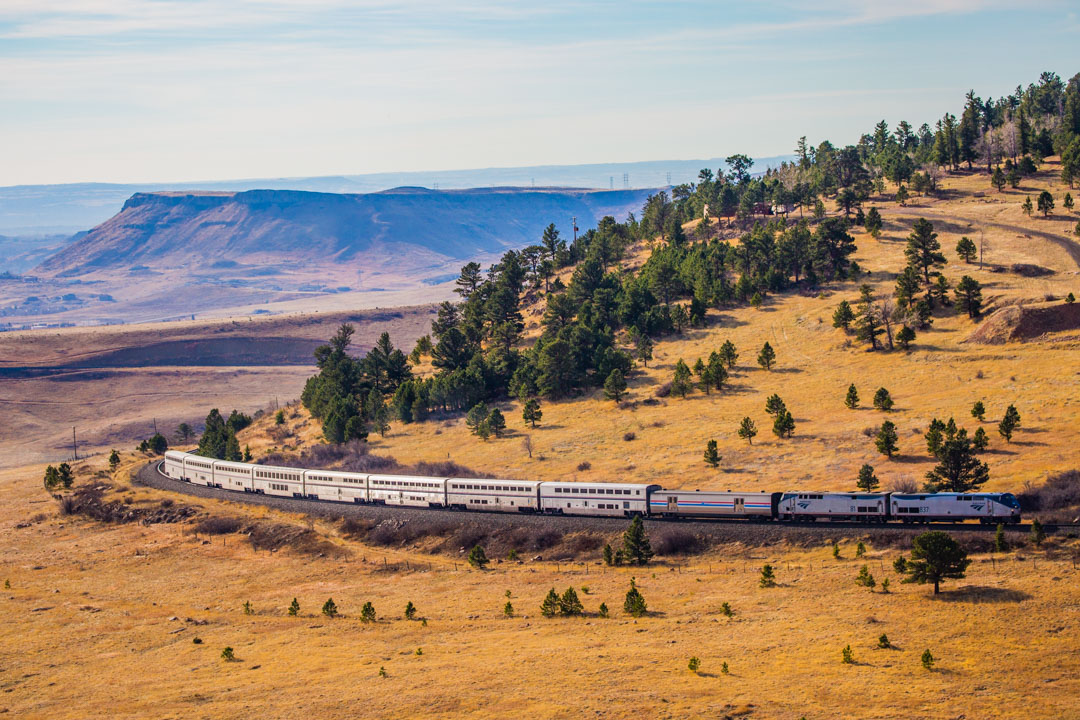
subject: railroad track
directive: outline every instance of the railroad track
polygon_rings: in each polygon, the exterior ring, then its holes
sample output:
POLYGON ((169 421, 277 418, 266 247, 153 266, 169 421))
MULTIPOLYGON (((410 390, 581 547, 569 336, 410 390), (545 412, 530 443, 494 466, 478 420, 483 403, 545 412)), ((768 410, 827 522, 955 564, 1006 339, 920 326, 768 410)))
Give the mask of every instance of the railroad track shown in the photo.
MULTIPOLYGON (((465 511, 437 508, 423 508, 343 503, 238 492, 192 484, 167 477, 162 471, 163 461, 154 461, 146 465, 135 474, 137 484, 198 497, 221 499, 244 504, 268 506, 287 511, 332 518, 347 517, 400 521, 421 520, 453 521, 482 527, 537 526, 567 531, 586 530, 609 532, 625 527, 627 521, 623 518, 465 511)), ((680 528, 712 536, 729 537, 733 540, 779 540, 789 533, 808 531, 824 535, 837 530, 851 530, 880 531, 911 534, 931 529, 985 534, 995 532, 997 526, 974 523, 933 523, 925 525, 907 525, 896 523, 866 523, 847 521, 814 522, 808 523, 758 522, 736 519, 671 519, 645 517, 645 522, 661 527, 680 528)), ((1074 531, 1080 532, 1080 524, 1046 524, 1043 529, 1049 534, 1074 531)), ((1004 525, 1006 532, 1012 534, 1030 531, 1030 524, 1004 525)))

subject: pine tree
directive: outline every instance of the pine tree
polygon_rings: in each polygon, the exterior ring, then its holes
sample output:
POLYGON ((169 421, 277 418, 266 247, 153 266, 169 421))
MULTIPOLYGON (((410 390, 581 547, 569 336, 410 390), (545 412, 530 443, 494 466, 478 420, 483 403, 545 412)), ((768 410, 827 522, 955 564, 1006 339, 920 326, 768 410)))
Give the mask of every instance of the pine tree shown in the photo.
POLYGON ((614 566, 614 554, 612 548, 610 544, 605 544, 603 550, 603 560, 606 566, 614 566))
POLYGON ((636 586, 633 578, 631 578, 631 587, 627 592, 624 601, 624 612, 634 617, 641 617, 647 613, 647 606, 644 598, 636 586))
POLYGON ((875 491, 879 486, 879 481, 874 472, 874 468, 868 464, 863 464, 859 471, 856 486, 864 492, 869 493, 875 491))
POLYGON ((935 457, 939 457, 944 443, 944 432, 946 425, 937 419, 932 419, 924 436, 927 444, 927 450, 929 454, 935 457))
POLYGON ((332 598, 329 598, 324 604, 322 608, 322 613, 332 619, 338 615, 338 609, 332 598))
POLYGON ((978 249, 974 242, 970 238, 963 236, 958 242, 956 248, 957 255, 966 263, 971 263, 977 257, 978 249))
POLYGON ((1032 544, 1040 548, 1045 539, 1046 535, 1044 528, 1038 518, 1034 518, 1031 523, 1030 532, 1029 536, 1032 544))
POLYGON ((773 433, 779 438, 790 438, 793 434, 795 428, 795 424, 791 413, 786 409, 776 415, 773 425, 773 433))
POLYGON ((897 334, 896 339, 897 343, 901 349, 907 351, 910 347, 911 343, 915 340, 916 335, 913 329, 907 325, 903 325, 897 334))
POLYGON ((991 185, 997 189, 999 193, 1001 193, 1006 183, 1006 178, 1000 166, 995 166, 991 178, 991 185))
POLYGON ((757 361, 760 366, 770 372, 772 367, 775 364, 776 356, 775 352, 768 342, 765 342, 757 357, 757 361))
POLYGON ((958 312, 966 312, 971 319, 980 317, 982 304, 981 285, 978 281, 969 276, 965 275, 958 284, 955 293, 958 312))
POLYGON ((542 420, 542 411, 539 402, 535 398, 531 398, 525 401, 522 414, 523 420, 531 425, 534 429, 538 421, 542 420))
POLYGON ((953 492, 962 493, 977 490, 989 479, 989 470, 986 464, 978 460, 975 447, 965 431, 961 430, 951 437, 947 435, 937 455, 939 463, 926 475, 927 481, 926 487, 928 492, 953 492))
POLYGON ((117 450, 113 449, 110 454, 108 459, 108 463, 111 471, 115 471, 120 463, 120 458, 119 454, 117 450))
POLYGON ((405 607, 404 611, 404 615, 405 619, 410 620, 414 619, 417 611, 412 601, 408 601, 405 607))
POLYGON ((878 336, 884 333, 876 310, 874 306, 874 297, 872 289, 869 285, 865 284, 860 287, 860 307, 856 331, 856 336, 859 340, 870 343, 872 351, 878 349, 878 336))
POLYGON ((1034 208, 1030 196, 1027 196, 1022 204, 1022 209, 1025 215, 1029 217, 1033 214, 1034 208))
POLYGON ((1004 529, 1003 525, 999 523, 996 527, 993 549, 994 553, 1003 553, 1008 552, 1010 548, 1004 534, 1004 529))
POLYGON ((488 426, 497 439, 501 437, 501 433, 505 430, 506 426, 505 418, 498 408, 493 408, 490 413, 487 419, 488 426))
POLYGON ((1048 217, 1054 208, 1055 205, 1053 197, 1050 192, 1043 190, 1040 194, 1037 201, 1037 206, 1040 212, 1043 212, 1044 217, 1048 217))
POLYGON ((1005 438, 1007 442, 1011 442, 1011 438, 1015 429, 1020 426, 1020 416, 1014 405, 1010 405, 1007 409, 1002 419, 999 424, 998 430, 1000 435, 1005 438))
POLYGON ((971 410, 971 415, 982 423, 985 419, 985 407, 982 401, 980 400, 974 403, 971 410))
POLYGON ((850 329, 850 325, 855 319, 855 314, 847 300, 842 300, 837 307, 832 316, 834 328, 842 329, 847 333, 850 329))
POLYGON ((714 351, 710 354, 708 363, 706 369, 709 379, 714 388, 719 391, 723 389, 723 385, 728 377, 728 371, 724 368, 724 363, 719 353, 714 351))
POLYGON ((972 438, 972 444, 973 448, 976 453, 981 453, 985 451, 989 444, 989 438, 984 428, 980 427, 976 429, 976 430, 972 438))
POLYGON ((235 661, 235 654, 233 648, 230 646, 226 646, 221 653, 221 658, 226 662, 231 662, 235 661))
POLYGON ((1070 211, 1074 210, 1074 200, 1070 192, 1066 192, 1063 201, 1063 206, 1065 210, 1070 211))
POLYGON ((888 649, 892 647, 891 643, 887 636, 884 632, 878 639, 878 647, 882 649, 888 649))
POLYGON ((844 402, 845 406, 850 409, 854 409, 858 407, 859 399, 858 393, 855 385, 853 383, 849 385, 844 402))
POLYGON ((475 545, 469 553, 467 557, 467 560, 472 567, 483 570, 489 562, 483 547, 479 545, 475 545))
POLYGON ((604 394, 606 398, 618 403, 625 394, 627 388, 627 384, 621 371, 616 368, 611 371, 604 383, 604 394))
POLYGON ((671 392, 684 398, 692 390, 691 375, 691 371, 684 361, 680 358, 677 363, 674 372, 671 388, 671 392))
POLYGON ((297 598, 294 597, 288 609, 288 615, 294 617, 298 615, 300 608, 297 598))
POLYGON ((931 223, 924 218, 920 218, 914 223, 912 232, 909 236, 905 254, 908 260, 909 264, 922 272, 926 284, 930 284, 930 272, 931 268, 943 266, 946 262, 945 256, 940 252, 940 243, 931 223))
POLYGON ((570 586, 559 599, 559 606, 560 614, 567 616, 572 616, 581 615, 583 611, 583 606, 574 588, 570 586))
POLYGON ((623 554, 631 564, 643 565, 647 564, 654 554, 640 516, 635 516, 623 535, 623 554))
POLYGON ((606 604, 602 602, 598 609, 598 613, 599 617, 603 618, 607 618, 609 615, 609 610, 606 604))
POLYGON ((560 608, 559 603, 559 597, 554 588, 552 587, 542 603, 541 608, 542 615, 549 618, 553 617, 558 613, 560 608))
POLYGON ((941 531, 929 531, 914 538, 911 560, 906 562, 904 571, 909 576, 903 581, 922 584, 931 582, 934 586, 934 594, 938 594, 940 583, 947 578, 962 579, 965 571, 970 563, 966 553, 949 534, 941 531))
POLYGON ((689 660, 688 665, 688 669, 692 672, 696 674, 698 673, 700 666, 700 660, 696 656, 692 656, 689 660))
POLYGON ((719 354, 721 359, 727 366, 729 370, 734 369, 738 356, 735 345, 729 340, 725 340, 721 347, 719 354))
POLYGON ((514 611, 512 603, 508 600, 505 604, 503 610, 504 616, 509 617, 513 617, 513 613, 514 611))
POLYGON ((891 459, 898 451, 897 441, 898 437, 894 424, 890 421, 884 421, 875 438, 875 445, 879 452, 891 459))
POLYGON ((874 239, 879 237, 883 224, 882 218, 880 213, 876 207, 871 207, 866 216, 864 227, 874 239))
POLYGON ((890 411, 894 405, 894 401, 892 399, 890 394, 887 389, 880 387, 875 393, 873 400, 873 406, 877 409, 883 411, 890 411))
POLYGON ((376 615, 375 610, 371 602, 369 601, 364 603, 361 610, 361 622, 366 623, 372 623, 376 621, 376 615))
POLYGON ((924 668, 929 671, 932 671, 935 661, 934 657, 929 649, 925 649, 921 657, 921 663, 924 668))
POLYGON ((57 478, 60 485, 65 489, 69 489, 72 487, 74 478, 73 472, 71 466, 65 462, 58 465, 57 470, 57 478))
POLYGON ((786 406, 782 400, 776 393, 767 398, 765 408, 767 413, 775 417, 786 410, 786 406))
POLYGON ((748 444, 752 445, 753 438, 758 433, 754 421, 749 417, 744 417, 739 427, 738 434, 740 438, 747 440, 748 444))
POLYGON ((905 186, 901 184, 898 188, 895 197, 897 203, 902 206, 905 206, 910 196, 909 192, 905 186))
POLYGON ((897 300, 898 306, 903 309, 907 309, 915 300, 916 295, 920 291, 922 283, 918 274, 914 267, 907 265, 898 277, 894 294, 897 300))
POLYGON ((863 565, 858 574, 855 581, 858 585, 869 588, 872 591, 875 586, 876 588, 876 581, 873 576, 869 571, 867 565, 863 565))
POLYGON ((759 581, 760 588, 771 588, 775 586, 775 575, 773 567, 769 564, 765 564, 761 569, 759 581))
POLYGON ((707 442, 707 446, 704 455, 704 460, 709 466, 714 468, 718 467, 721 457, 718 452, 716 439, 711 439, 707 442))

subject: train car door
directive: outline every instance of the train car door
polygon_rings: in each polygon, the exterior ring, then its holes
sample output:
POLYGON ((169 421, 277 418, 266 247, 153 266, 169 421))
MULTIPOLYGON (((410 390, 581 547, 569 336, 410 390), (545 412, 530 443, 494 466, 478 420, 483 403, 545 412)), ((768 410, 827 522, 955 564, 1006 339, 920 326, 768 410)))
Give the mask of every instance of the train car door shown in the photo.
POLYGON ((745 498, 734 498, 734 512, 737 514, 745 514, 745 498))
POLYGON ((667 497, 667 512, 672 513, 678 513, 678 500, 677 496, 672 496, 667 497))

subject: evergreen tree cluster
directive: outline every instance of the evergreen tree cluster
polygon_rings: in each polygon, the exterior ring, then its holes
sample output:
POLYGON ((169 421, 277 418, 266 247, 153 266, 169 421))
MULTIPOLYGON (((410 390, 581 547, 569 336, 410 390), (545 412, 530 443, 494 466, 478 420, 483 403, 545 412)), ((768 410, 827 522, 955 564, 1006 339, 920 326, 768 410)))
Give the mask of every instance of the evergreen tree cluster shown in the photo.
POLYGON ((252 418, 234 409, 228 419, 223 418, 218 409, 214 408, 209 413, 205 422, 205 428, 199 442, 196 453, 205 457, 238 462, 251 460, 250 453, 241 451, 236 433, 251 424, 252 418))

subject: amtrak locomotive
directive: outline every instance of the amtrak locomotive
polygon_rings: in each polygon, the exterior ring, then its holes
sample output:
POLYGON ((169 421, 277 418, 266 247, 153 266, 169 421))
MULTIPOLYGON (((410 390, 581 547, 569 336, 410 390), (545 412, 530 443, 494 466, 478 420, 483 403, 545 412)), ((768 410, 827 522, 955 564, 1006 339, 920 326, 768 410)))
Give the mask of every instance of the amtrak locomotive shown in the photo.
POLYGON ((478 511, 624 517, 639 515, 661 518, 715 518, 789 522, 842 521, 923 523, 977 520, 983 523, 1020 523, 1021 511, 1015 496, 1009 493, 867 493, 753 492, 666 490, 656 484, 521 481, 516 480, 426 477, 314 470, 214 460, 178 451, 168 451, 160 470, 174 480, 240 492, 332 502, 377 504, 478 511))

